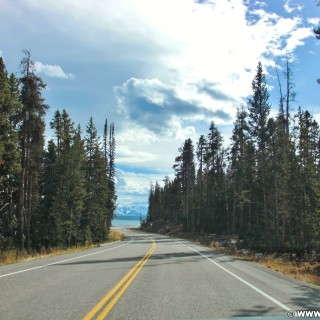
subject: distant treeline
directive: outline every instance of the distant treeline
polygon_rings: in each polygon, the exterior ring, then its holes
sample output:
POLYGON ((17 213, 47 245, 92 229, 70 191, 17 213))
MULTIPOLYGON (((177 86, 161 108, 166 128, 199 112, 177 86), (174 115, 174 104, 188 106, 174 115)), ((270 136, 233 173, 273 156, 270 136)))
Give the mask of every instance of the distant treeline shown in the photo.
POLYGON ((319 250, 320 244, 320 138, 319 125, 309 112, 299 108, 294 115, 290 114, 291 103, 294 99, 294 84, 292 80, 292 71, 287 61, 284 74, 285 85, 282 87, 279 75, 279 112, 275 118, 270 117, 270 107, 267 86, 261 63, 258 64, 256 75, 252 83, 252 96, 248 99, 247 110, 243 107, 238 110, 231 139, 231 145, 227 148, 223 147, 221 134, 212 121, 207 136, 201 135, 194 150, 193 142, 188 138, 179 150, 179 154, 174 160, 175 177, 171 182, 166 176, 163 188, 157 183, 151 186, 149 197, 149 208, 147 222, 161 220, 184 225, 186 231, 201 231, 222 234, 238 234, 248 246, 259 248, 268 251, 285 251, 301 253, 319 250))
POLYGON ((108 125, 106 119, 103 140, 99 138, 91 116, 83 138, 80 126, 75 127, 66 110, 56 111, 50 125, 55 137, 49 141, 46 149, 44 136, 45 128, 44 116, 48 108, 42 95, 42 91, 46 86, 37 74, 29 52, 25 50, 21 65, 21 75, 18 79, 14 74, 8 75, 3 59, 0 57, 0 251, 16 248, 20 250, 52 246, 72 246, 100 242, 106 240, 114 213, 116 197, 115 190, 115 146, 114 123, 108 125))

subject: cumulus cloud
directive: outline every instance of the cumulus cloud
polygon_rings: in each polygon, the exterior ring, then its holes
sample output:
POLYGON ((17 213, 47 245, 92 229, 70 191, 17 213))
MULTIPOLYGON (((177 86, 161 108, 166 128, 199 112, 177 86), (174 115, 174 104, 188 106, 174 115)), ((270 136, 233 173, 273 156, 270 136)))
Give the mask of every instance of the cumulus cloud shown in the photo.
POLYGON ((117 136, 117 142, 120 143, 130 143, 138 141, 143 141, 145 145, 149 145, 157 141, 158 139, 154 133, 143 127, 139 126, 132 126, 132 123, 129 127, 126 123, 125 126, 125 131, 120 132, 117 136))
MULTIPOLYGON (((226 124, 231 122, 237 107, 246 101, 246 97, 251 93, 251 82, 254 76, 256 65, 260 59, 266 68, 273 67, 275 59, 291 53, 299 46, 304 45, 304 40, 312 35, 311 29, 304 27, 300 17, 283 17, 266 9, 265 2, 256 1, 253 6, 244 1, 186 1, 183 6, 171 2, 170 11, 163 12, 168 4, 165 0, 165 4, 145 2, 143 6, 134 6, 141 16, 141 21, 148 26, 148 34, 152 43, 156 38, 168 47, 156 58, 157 63, 155 69, 160 76, 155 78, 130 78, 121 85, 114 88, 119 111, 128 119, 156 134, 173 135, 182 132, 184 121, 209 121, 214 120, 218 123, 226 124), (163 70, 168 70, 171 77, 163 76, 163 70), (224 30, 224 32, 214 32, 214 30, 224 30), (179 24, 176 19, 178 11, 179 24)), ((139 24, 129 33, 141 32, 139 24)), ((288 1, 287 8, 294 7, 288 1)), ((296 5, 296 10, 301 10, 296 5)))
MULTIPOLYGON (((130 146, 128 146, 128 142, 126 140, 126 145, 120 143, 118 144, 117 153, 117 162, 122 164, 129 165, 150 162, 155 160, 159 157, 153 153, 145 151, 141 151, 134 149, 130 148, 130 146)), ((136 140, 140 142, 144 140, 136 140)))
POLYGON ((47 76, 55 78, 66 79, 74 79, 75 76, 71 73, 66 73, 60 66, 56 65, 54 65, 44 64, 38 61, 36 61, 35 64, 36 71, 41 74, 47 75, 47 76))
POLYGON ((164 135, 158 134, 130 120, 124 121, 124 128, 123 128, 117 132, 117 150, 116 152, 117 164, 132 168, 142 168, 150 170, 163 171, 171 167, 178 150, 178 148, 185 139, 190 138, 195 142, 198 138, 198 134, 195 127, 189 124, 180 124, 180 128, 179 128, 170 134, 164 135))
MULTIPOLYGON (((118 106, 118 110, 129 119, 152 132, 172 135, 181 128, 181 122, 185 120, 199 120, 220 118, 224 120, 230 120, 231 116, 221 109, 213 109, 203 104, 200 100, 190 99, 179 94, 179 88, 171 85, 165 84, 157 79, 141 79, 131 78, 123 84, 114 88, 114 91, 117 98, 118 106)), ((227 99, 227 97, 217 91, 209 92, 207 87, 207 91, 211 94, 219 95, 219 99, 227 99)), ((204 90, 204 86, 197 86, 204 90)))
POLYGON ((3 53, 1 49, 0 52, 0 57, 3 57, 3 53))
POLYGON ((119 205, 121 206, 145 204, 147 200, 150 184, 156 181, 161 182, 166 173, 162 172, 154 173, 156 172, 144 173, 139 173, 128 171, 124 171, 120 169, 116 169, 116 181, 117 193, 119 197, 119 205))
POLYGON ((235 101, 235 99, 231 96, 223 92, 217 88, 217 84, 208 82, 207 80, 203 80, 196 84, 195 85, 200 93, 204 93, 210 96, 213 100, 224 101, 235 101))
POLYGON ((124 171, 120 169, 116 170, 117 187, 119 190, 129 192, 135 193, 146 194, 147 193, 149 189, 150 183, 156 179, 159 179, 159 177, 163 178, 160 173, 156 174, 152 173, 139 173, 127 171, 124 171))

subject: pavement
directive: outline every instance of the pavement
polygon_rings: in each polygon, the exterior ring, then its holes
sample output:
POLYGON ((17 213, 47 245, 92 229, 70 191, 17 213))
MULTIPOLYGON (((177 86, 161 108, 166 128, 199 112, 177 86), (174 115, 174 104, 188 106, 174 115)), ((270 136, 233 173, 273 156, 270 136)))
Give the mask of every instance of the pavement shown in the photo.
POLYGON ((210 319, 256 317, 271 317, 288 319, 287 314, 289 310, 320 310, 320 288, 279 274, 260 265, 218 252, 185 240, 123 228, 126 240, 104 245, 100 247, 76 253, 19 263, 0 267, 0 319, 10 320, 19 319, 122 319, 210 319))

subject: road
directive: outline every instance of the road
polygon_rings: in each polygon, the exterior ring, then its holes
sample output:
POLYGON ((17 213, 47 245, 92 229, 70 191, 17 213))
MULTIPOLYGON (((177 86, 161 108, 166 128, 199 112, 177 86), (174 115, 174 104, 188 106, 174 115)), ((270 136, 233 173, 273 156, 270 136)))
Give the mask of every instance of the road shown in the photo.
POLYGON ((126 237, 124 241, 112 243, 94 249, 61 256, 31 261, 0 267, 0 319, 93 319, 97 318, 118 319, 210 319, 255 316, 286 316, 288 310, 320 310, 320 288, 287 278, 258 265, 223 254, 184 240, 124 229, 126 237))

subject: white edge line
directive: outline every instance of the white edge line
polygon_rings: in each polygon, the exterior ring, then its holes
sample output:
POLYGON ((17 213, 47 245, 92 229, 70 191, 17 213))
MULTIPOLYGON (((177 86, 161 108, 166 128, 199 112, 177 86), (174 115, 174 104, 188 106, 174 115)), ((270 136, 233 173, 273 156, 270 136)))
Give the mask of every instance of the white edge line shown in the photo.
POLYGON ((291 311, 291 308, 290 308, 282 303, 263 291, 259 289, 245 280, 238 276, 232 272, 228 270, 219 264, 200 252, 193 248, 185 244, 178 240, 175 240, 179 243, 198 253, 200 255, 208 260, 212 263, 226 272, 243 283, 262 295, 263 296, 279 306, 283 309, 287 311, 291 311))
MULTIPOLYGON (((0 278, 2 278, 25 272, 34 270, 42 268, 53 265, 59 264, 65 262, 74 260, 89 256, 112 250, 129 244, 133 242, 133 237, 131 237, 131 241, 121 245, 111 248, 106 249, 96 252, 68 259, 63 260, 56 262, 35 267, 31 268, 25 269, 18 271, 2 275, 0 275, 0 278)), ((114 241, 113 243, 109 243, 111 244, 115 243, 114 241)))
POLYGON ((121 240, 116 240, 116 241, 107 243, 103 243, 99 245, 101 246, 105 246, 108 245, 113 244, 120 241, 121 240))

